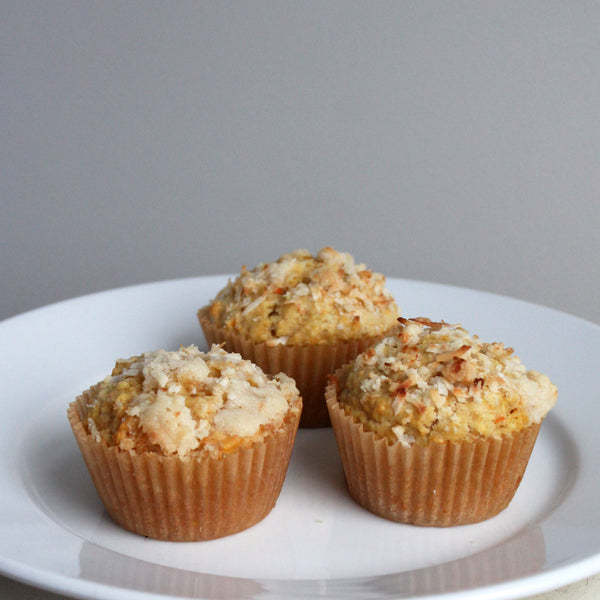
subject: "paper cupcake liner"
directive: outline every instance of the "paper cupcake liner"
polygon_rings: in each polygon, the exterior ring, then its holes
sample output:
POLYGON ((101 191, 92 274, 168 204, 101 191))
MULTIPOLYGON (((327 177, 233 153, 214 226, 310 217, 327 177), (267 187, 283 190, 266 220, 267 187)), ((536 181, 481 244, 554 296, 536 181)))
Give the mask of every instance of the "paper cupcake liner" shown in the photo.
POLYGON ((301 428, 330 427, 331 423, 324 396, 328 376, 381 339, 382 335, 374 336, 331 344, 326 343, 288 346, 284 344, 270 345, 264 342, 255 343, 248 338, 233 331, 214 325, 207 316, 207 306, 198 311, 198 319, 208 344, 224 344, 227 351, 240 353, 244 358, 256 363, 263 371, 272 375, 283 372, 295 380, 303 400, 303 409, 300 422, 301 428))
POLYGON ((112 519, 127 530, 156 539, 174 541, 197 541, 215 539, 242 531, 264 519, 275 505, 284 481, 298 425, 298 416, 286 423, 280 431, 249 448, 242 449, 218 459, 203 455, 186 459, 152 453, 137 454, 98 442, 86 432, 82 422, 85 394, 69 405, 68 417, 76 440, 99 496, 112 519))
POLYGON ((331 382, 326 391, 326 399, 350 495, 362 507, 389 520, 417 525, 445 527, 479 522, 492 517, 508 506, 521 482, 537 437, 541 424, 532 425, 511 435, 470 442, 449 442, 407 447, 400 444, 389 444, 386 440, 377 438, 373 432, 366 432, 362 426, 344 412, 337 401, 337 385, 331 382))

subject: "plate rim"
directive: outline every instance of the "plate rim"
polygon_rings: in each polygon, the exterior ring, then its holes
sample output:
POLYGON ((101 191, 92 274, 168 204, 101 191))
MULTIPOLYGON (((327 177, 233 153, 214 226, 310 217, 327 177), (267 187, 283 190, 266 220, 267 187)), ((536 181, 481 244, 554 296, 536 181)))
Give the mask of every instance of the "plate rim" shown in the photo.
MULTIPOLYGON (((126 284, 88 292, 60 299, 10 315, 0 320, 0 328, 6 323, 37 312, 55 308, 68 303, 91 299, 97 296, 109 295, 123 291, 146 287, 169 285, 207 279, 224 280, 228 278, 235 278, 238 274, 223 272, 204 275, 193 275, 163 279, 149 280, 130 284, 126 284)), ((593 327, 600 329, 600 324, 570 311, 550 306, 539 302, 471 286, 442 282, 429 281, 424 279, 415 278, 386 276, 386 282, 406 282, 410 284, 437 287, 461 292, 478 294, 517 303, 521 303, 533 308, 538 308, 561 316, 570 318, 593 327)))

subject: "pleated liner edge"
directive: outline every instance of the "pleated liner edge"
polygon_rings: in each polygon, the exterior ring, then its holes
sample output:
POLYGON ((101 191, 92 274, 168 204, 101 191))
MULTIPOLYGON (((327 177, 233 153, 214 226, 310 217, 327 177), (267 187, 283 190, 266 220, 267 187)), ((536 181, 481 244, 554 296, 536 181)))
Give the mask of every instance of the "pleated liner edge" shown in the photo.
MULTIPOLYGON (((479 522, 490 518, 505 509, 512 499, 523 477, 541 425, 535 424, 511 435, 470 442, 449 442, 405 447, 398 443, 393 445, 369 432, 345 413, 337 401, 336 383, 331 383, 326 389, 326 398, 349 492, 356 502, 366 509, 389 520, 417 525, 445 527, 479 522)), ((344 378, 341 369, 337 376, 344 378)))
POLYGON ((295 380, 303 400, 303 408, 300 424, 302 428, 330 427, 331 423, 324 396, 328 376, 379 340, 381 335, 354 340, 331 343, 296 345, 257 343, 233 331, 214 325, 207 316, 207 306, 198 311, 197 316, 208 345, 225 343, 225 349, 231 352, 236 352, 255 363, 266 373, 273 374, 284 372, 295 380))
POLYGON ((151 538, 173 541, 197 541, 214 539, 242 531, 264 519, 274 507, 282 488, 290 458, 298 425, 298 417, 290 421, 278 432, 250 448, 239 450, 220 459, 208 457, 181 459, 177 456, 130 452, 95 441, 86 431, 82 423, 82 395, 68 407, 68 417, 76 440, 95 487, 107 511, 114 521, 126 529, 151 538))

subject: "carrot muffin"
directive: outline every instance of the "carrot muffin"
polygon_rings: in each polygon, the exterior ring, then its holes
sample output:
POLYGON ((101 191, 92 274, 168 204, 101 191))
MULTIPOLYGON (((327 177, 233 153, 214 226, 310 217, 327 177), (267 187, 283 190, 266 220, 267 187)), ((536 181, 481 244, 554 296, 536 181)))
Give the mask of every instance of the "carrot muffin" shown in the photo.
POLYGON ((283 484, 301 412, 301 399, 293 380, 284 374, 268 376, 256 365, 215 345, 205 354, 192 345, 174 352, 160 350, 117 361, 111 375, 84 392, 69 406, 68 415, 77 441, 98 492, 110 516, 125 529, 154 538, 175 541, 207 540, 235 533, 261 521, 274 506, 283 484))
POLYGON ((367 269, 364 264, 356 263, 351 255, 327 247, 321 249, 314 258, 307 250, 298 250, 283 255, 273 263, 262 263, 250 271, 243 266, 239 276, 225 286, 211 303, 199 311, 198 316, 208 342, 225 343, 229 350, 240 352, 244 357, 254 361, 269 373, 283 371, 295 379, 305 403, 300 426, 326 426, 330 424, 323 396, 327 375, 382 337, 395 326, 399 312, 391 293, 386 289, 384 276, 367 269))
POLYGON ((339 372, 327 391, 327 400, 350 493, 362 506, 388 519, 422 525, 446 526, 482 521, 502 511, 511 500, 523 476, 542 421, 556 401, 557 389, 546 376, 526 368, 512 350, 501 343, 484 343, 460 326, 422 319, 401 319, 395 332, 370 348, 339 372))

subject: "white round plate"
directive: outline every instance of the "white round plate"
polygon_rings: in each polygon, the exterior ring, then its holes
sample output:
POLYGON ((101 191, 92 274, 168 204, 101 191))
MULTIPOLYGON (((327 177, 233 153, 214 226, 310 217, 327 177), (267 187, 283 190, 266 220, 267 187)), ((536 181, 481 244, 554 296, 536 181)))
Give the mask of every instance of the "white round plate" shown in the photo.
POLYGON ((108 518, 96 495, 67 422, 66 407, 77 394, 109 373, 115 359, 158 348, 172 349, 191 344, 206 348, 195 314, 227 282, 227 276, 211 276, 135 286, 82 297, 23 314, 0 323, 0 353, 2 416, 0 423, 0 572, 10 577, 70 596, 103 599, 157 598, 252 599, 308 598, 389 600, 394 598, 463 599, 501 599, 523 597, 563 585, 600 571, 600 468, 599 403, 596 390, 600 327, 584 320, 522 301, 471 290, 414 281, 387 279, 405 317, 422 316, 460 323, 485 341, 501 341, 514 348, 528 368, 547 373, 559 388, 558 402, 544 423, 522 484, 510 506, 496 517, 480 524, 442 529, 416 527, 389 522, 364 511, 348 497, 331 429, 300 431, 280 500, 266 519, 243 533, 205 543, 170 543, 151 540, 122 530, 108 518))

